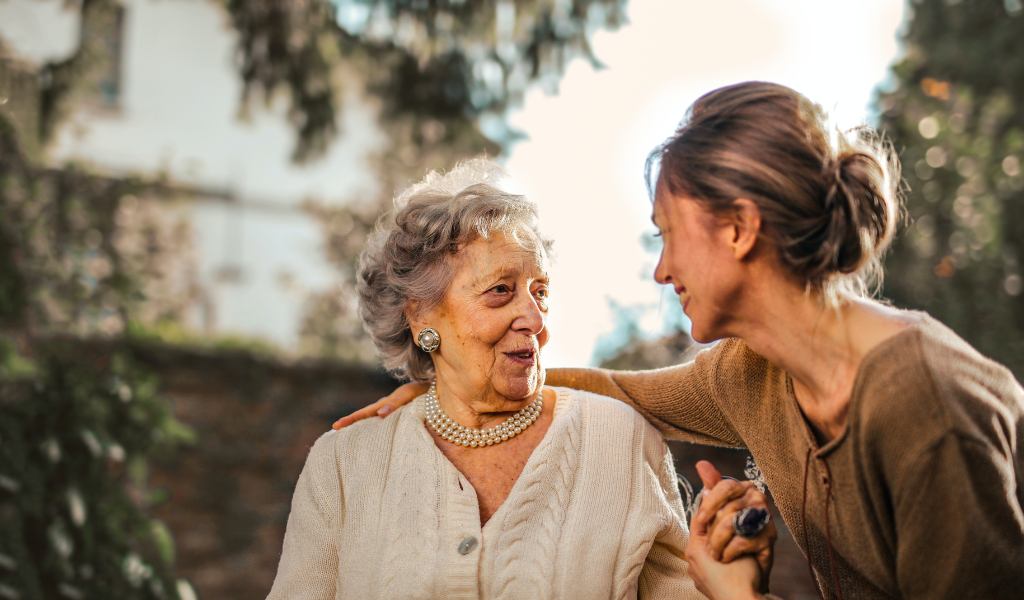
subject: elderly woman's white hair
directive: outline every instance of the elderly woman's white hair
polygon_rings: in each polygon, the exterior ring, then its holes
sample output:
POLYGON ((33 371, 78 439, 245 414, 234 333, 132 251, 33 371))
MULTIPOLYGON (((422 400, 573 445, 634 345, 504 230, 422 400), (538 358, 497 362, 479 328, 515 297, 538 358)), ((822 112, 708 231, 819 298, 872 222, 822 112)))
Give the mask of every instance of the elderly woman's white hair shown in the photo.
POLYGON ((415 343, 406 314, 410 301, 418 301, 418 310, 427 311, 442 300, 455 274, 450 258, 467 244, 498 231, 505 232, 529 249, 545 253, 550 252, 551 242, 538 231, 536 206, 523 196, 511 194, 500 188, 507 174, 501 166, 487 159, 477 158, 460 163, 448 173, 432 172, 395 199, 395 211, 384 216, 369 238, 360 260, 357 288, 359 299, 359 316, 378 349, 386 369, 399 378, 426 381, 433 377, 433 364, 428 354, 420 349, 415 343), (534 235, 519 235, 525 230, 534 235))

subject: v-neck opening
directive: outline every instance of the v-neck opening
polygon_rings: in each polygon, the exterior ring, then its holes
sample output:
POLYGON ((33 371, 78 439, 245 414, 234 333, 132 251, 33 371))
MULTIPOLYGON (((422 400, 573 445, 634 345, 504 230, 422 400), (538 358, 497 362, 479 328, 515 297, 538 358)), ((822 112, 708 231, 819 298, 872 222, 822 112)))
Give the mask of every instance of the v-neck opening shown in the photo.
MULTIPOLYGON (((538 459, 538 451, 546 445, 561 417, 567 408, 571 396, 568 390, 551 388, 555 393, 555 403, 553 409, 552 421, 544 435, 530 454, 520 473, 508 494, 499 507, 481 527, 481 531, 485 536, 489 526, 501 517, 508 511, 507 507, 513 497, 522 486, 523 475, 527 473, 538 459)), ((413 401, 416 409, 413 418, 419 425, 425 439, 447 467, 462 479, 473 494, 478 515, 480 507, 479 495, 469 478, 458 469, 441 450, 434 441, 427 428, 425 411, 424 407, 425 395, 413 401)))
MULTIPOLYGON (((486 532, 491 524, 497 521, 509 511, 508 507, 513 496, 526 484, 522 483, 524 474, 528 473, 535 461, 540 460, 538 450, 546 446, 550 436, 552 436, 561 416, 568 407, 569 392, 563 389, 556 389, 552 388, 555 392, 555 405, 553 409, 552 421, 548 429, 527 460, 520 474, 509 493, 501 504, 488 521, 481 528, 482 532, 486 532)), ((479 504, 479 497, 476 502, 479 504)))
POLYGON ((915 323, 909 324, 901 330, 872 347, 862 358, 857 370, 851 390, 847 421, 841 432, 834 438, 822 445, 818 444, 812 425, 804 413, 796 397, 793 379, 789 373, 783 370, 787 393, 791 402, 794 406, 802 423, 806 439, 815 457, 820 458, 830 454, 838 448, 849 435, 852 420, 856 417, 860 401, 860 391, 864 384, 865 374, 876 359, 876 355, 912 330, 919 330, 924 327, 929 317, 922 312, 921 319, 915 323))

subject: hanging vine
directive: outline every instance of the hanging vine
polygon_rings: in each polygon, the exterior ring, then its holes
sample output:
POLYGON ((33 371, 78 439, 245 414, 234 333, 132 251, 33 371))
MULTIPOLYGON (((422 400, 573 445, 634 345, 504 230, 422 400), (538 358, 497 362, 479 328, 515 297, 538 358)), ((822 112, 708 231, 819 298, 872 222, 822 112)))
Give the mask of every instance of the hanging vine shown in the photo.
POLYGON ((145 467, 147 458, 191 439, 188 432, 172 416, 166 403, 157 395, 155 375, 136 365, 126 349, 92 357, 78 340, 100 337, 117 340, 147 322, 177 316, 187 303, 189 286, 179 279, 187 262, 175 248, 177 232, 146 212, 147 203, 164 193, 158 184, 98 177, 75 169, 53 170, 31 165, 19 147, 12 124, 0 114, 0 520, 0 598, 32 599, 61 598, 178 599, 189 585, 173 576, 173 543, 167 529, 146 515, 145 467))

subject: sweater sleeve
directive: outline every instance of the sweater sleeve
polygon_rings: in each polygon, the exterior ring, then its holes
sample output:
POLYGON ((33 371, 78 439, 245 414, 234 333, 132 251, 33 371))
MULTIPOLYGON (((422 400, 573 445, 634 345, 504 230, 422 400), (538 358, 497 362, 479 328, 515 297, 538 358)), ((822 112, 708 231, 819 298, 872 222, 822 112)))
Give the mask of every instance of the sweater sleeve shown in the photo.
POLYGON ((896 546, 897 579, 902 598, 909 599, 1005 598, 1009 590, 1024 591, 1024 516, 1015 493, 1013 457, 1004 455, 999 448, 976 438, 965 438, 951 432, 942 437, 929 451, 916 458, 915 467, 895 494, 896 546))
POLYGON ((743 441, 723 413, 713 390, 712 375, 723 349, 730 342, 724 342, 700 352, 693 362, 656 370, 632 371, 616 371, 604 369, 553 369, 547 372, 547 384, 583 390, 611 397, 625 402, 640 413, 667 438, 711 445, 744 447, 743 441))
POLYGON ((280 563, 268 600, 333 600, 336 595, 336 587, 339 571, 339 557, 334 535, 336 522, 340 517, 340 487, 334 455, 334 439, 336 432, 332 431, 321 437, 310 452, 296 487, 288 520, 280 563))
POLYGON ((688 565, 684 555, 689 538, 689 533, 685 520, 682 502, 676 481, 676 474, 671 454, 663 442, 664 451, 658 475, 663 499, 661 509, 665 517, 665 527, 655 538, 640 574, 638 583, 637 598, 643 600, 707 600, 696 588, 694 582, 687 572, 688 565))

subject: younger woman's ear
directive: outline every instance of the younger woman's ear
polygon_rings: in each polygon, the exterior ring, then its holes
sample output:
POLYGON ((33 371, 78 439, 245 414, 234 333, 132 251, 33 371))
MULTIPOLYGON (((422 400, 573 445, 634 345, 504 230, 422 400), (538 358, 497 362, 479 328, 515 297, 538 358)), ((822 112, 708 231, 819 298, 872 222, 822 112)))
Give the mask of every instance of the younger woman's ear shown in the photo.
POLYGON ((748 199, 742 198, 733 201, 734 211, 732 217, 732 237, 730 244, 736 258, 741 261, 750 254, 760 236, 761 224, 761 217, 760 210, 754 202, 748 199))

